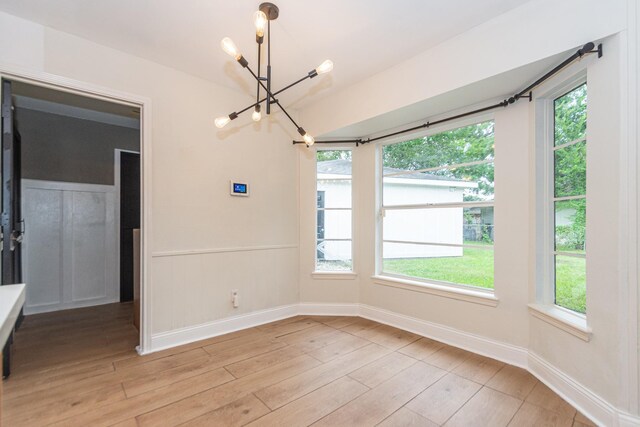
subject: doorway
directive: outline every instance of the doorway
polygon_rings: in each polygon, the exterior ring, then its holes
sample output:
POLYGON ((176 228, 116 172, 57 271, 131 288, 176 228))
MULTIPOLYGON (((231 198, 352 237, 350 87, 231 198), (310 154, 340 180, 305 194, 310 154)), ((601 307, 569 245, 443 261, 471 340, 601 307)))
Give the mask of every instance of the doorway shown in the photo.
MULTIPOLYGON (((115 218, 120 219, 120 212, 115 212, 115 207, 122 205, 129 214, 124 216, 123 226, 140 230, 142 209, 141 148, 140 105, 121 104, 96 98, 85 93, 71 92, 16 77, 2 80, 3 99, 10 99, 12 119, 20 126, 20 114, 33 116, 47 114, 65 120, 99 123, 103 128, 120 124, 111 122, 135 119, 138 123, 136 153, 123 160, 125 198, 121 204, 113 184, 101 182, 95 176, 104 175, 106 165, 100 161, 92 165, 78 163, 71 167, 59 159, 63 157, 82 161, 103 148, 88 150, 81 146, 72 147, 60 156, 58 151, 65 151, 65 147, 46 147, 34 157, 33 144, 25 149, 25 144, 34 143, 34 133, 25 126, 21 148, 19 135, 13 145, 16 161, 12 169, 3 165, 3 174, 18 172, 9 189, 2 194, 11 196, 16 219, 12 221, 12 239, 2 245, 13 243, 12 259, 3 256, 2 267, 11 263, 13 268, 11 281, 3 273, 3 284, 18 283, 24 280, 27 284, 27 299, 37 304, 28 305, 27 316, 62 309, 72 311, 80 307, 90 308, 96 304, 106 303, 110 297, 102 291, 110 281, 109 270, 116 287, 114 302, 131 301, 133 297, 131 258, 120 268, 120 251, 133 257, 133 249, 125 247, 123 252, 116 244, 124 234, 115 227, 115 218), (44 296, 37 288, 34 265, 43 264, 34 259, 35 249, 69 255, 70 262, 53 262, 60 270, 44 268, 50 278, 59 275, 62 286, 47 289, 44 296), (68 234, 58 229, 58 242, 46 233, 54 229, 41 222, 46 222, 47 217, 60 220, 67 228, 68 234), (115 268, 105 268, 96 274, 90 270, 101 262, 84 262, 108 258, 113 248, 115 268), (109 230, 109 221, 114 221, 113 245, 101 237, 109 230), (121 283, 118 270, 126 271, 127 286, 121 283), (35 169, 51 172, 51 176, 33 175, 35 169), (25 229, 24 238, 23 258, 21 262, 19 248, 25 229), (62 109, 52 112, 45 110, 55 103, 62 109), (34 160, 48 160, 34 169, 34 160), (89 243, 101 240, 99 251, 89 243), (54 205, 57 209, 41 209, 44 204, 54 205), (25 278, 20 278, 22 266, 25 278), (103 298, 95 297, 101 292, 103 298), (71 288, 65 288, 71 282, 71 288)), ((43 129, 41 133, 52 139, 56 136, 56 129, 51 127, 51 122, 38 119, 34 122, 43 129)), ((114 179, 113 148, 110 152, 111 179, 114 179)), ((5 113, 10 110, 3 108, 3 124, 5 113)), ((77 133, 86 135, 86 128, 77 133)), ((141 331, 136 333, 139 337, 143 335, 141 331)), ((143 275, 140 267, 137 274, 143 275)))

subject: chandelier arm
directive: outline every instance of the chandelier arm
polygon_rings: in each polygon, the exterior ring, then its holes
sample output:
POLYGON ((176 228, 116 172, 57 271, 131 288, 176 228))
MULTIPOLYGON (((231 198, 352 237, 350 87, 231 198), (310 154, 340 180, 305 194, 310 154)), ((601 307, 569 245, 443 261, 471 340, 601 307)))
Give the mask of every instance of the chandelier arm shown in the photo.
MULTIPOLYGON (((308 75, 275 92, 272 94, 274 97, 279 94, 311 77, 311 71, 308 75)), ((258 105, 266 101, 268 97, 263 97, 263 98, 243 109, 236 112, 238 115, 252 108, 254 108, 258 105)))
POLYGON ((310 74, 308 74, 308 75, 292 83, 277 91, 273 93, 274 96, 279 94, 300 83, 304 81, 309 78, 311 78, 310 74))

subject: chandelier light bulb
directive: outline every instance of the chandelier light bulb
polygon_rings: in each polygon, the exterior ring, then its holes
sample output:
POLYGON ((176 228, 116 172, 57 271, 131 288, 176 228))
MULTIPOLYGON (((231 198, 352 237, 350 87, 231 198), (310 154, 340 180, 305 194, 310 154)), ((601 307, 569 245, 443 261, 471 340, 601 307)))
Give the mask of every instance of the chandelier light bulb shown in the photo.
POLYGON ((256 106, 252 114, 252 117, 253 121, 258 122, 261 120, 261 111, 260 106, 256 106))
POLYGON ((231 120, 229 116, 222 116, 217 118, 216 118, 214 122, 216 127, 221 129, 222 128, 228 124, 231 120))
POLYGON ((305 143, 307 146, 308 147, 312 146, 315 142, 315 140, 312 136, 307 133, 304 134, 303 139, 305 143))
POLYGON ((330 60, 325 60, 323 63, 318 66, 315 70, 318 74, 323 74, 329 72, 333 69, 333 62, 330 60))
POLYGON ((222 39, 221 44, 222 49, 228 54, 233 57, 237 60, 239 60, 242 56, 235 44, 230 38, 226 37, 222 39))
POLYGON ((259 37, 263 37, 268 21, 267 17, 265 13, 261 11, 257 11, 254 15, 254 23, 256 30, 256 35, 259 37))

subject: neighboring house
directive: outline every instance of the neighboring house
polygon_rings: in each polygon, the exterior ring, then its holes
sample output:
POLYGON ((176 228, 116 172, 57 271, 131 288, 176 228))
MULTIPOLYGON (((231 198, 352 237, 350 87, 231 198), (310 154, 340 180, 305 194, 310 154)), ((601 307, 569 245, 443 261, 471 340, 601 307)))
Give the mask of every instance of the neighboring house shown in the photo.
MULTIPOLYGON (((406 210, 401 217, 392 210, 387 210, 383 220, 384 240, 439 243, 448 244, 462 244, 465 236, 465 219, 462 208, 441 208, 439 209, 416 209, 407 214, 406 210)), ((392 205, 427 203, 462 202, 465 190, 479 187, 477 183, 417 172, 409 173, 385 178, 383 196, 385 204, 392 205)), ((328 260, 351 259, 351 241, 331 240, 351 237, 351 210, 327 211, 319 210, 317 222, 318 258, 328 260)), ((351 206, 351 162, 347 160, 332 160, 317 163, 317 195, 319 208, 338 208, 351 206)), ((419 244, 406 244, 386 242, 385 253, 386 258, 413 258, 462 256, 463 252, 462 248, 419 244)), ((382 173, 389 174, 404 172, 400 169, 384 168, 382 173)))

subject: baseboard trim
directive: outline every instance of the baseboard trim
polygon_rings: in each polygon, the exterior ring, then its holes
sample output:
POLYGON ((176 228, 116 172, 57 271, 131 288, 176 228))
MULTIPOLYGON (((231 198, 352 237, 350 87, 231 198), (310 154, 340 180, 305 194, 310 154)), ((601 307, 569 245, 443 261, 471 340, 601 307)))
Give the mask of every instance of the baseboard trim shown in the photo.
POLYGON ((527 369, 527 349, 508 344, 431 322, 366 305, 360 305, 360 313, 362 317, 395 327, 460 348, 510 364, 527 369))
POLYGON ((299 303, 299 315, 314 315, 337 316, 360 316, 360 308, 359 304, 342 304, 320 303, 299 303))
POLYGON ((301 303, 272 308, 218 320, 208 323, 153 335, 151 339, 151 349, 146 354, 208 338, 299 315, 358 316, 401 329, 491 358, 526 369, 560 396, 598 424, 617 427, 640 426, 640 417, 619 410, 586 387, 528 349, 473 334, 446 326, 364 304, 301 303))
POLYGON ((640 416, 636 416, 620 411, 618 411, 618 426, 621 427, 636 427, 640 426, 640 416))
POLYGON ((299 311, 299 304, 292 304, 253 312, 241 315, 226 318, 202 324, 152 335, 151 340, 151 349, 144 352, 146 354, 181 345, 257 326, 297 315, 299 311))
POLYGON ((528 370, 551 389, 570 403, 586 416, 602 425, 611 426, 621 426, 626 424, 621 423, 622 413, 596 394, 536 354, 530 351, 529 356, 528 370))
POLYGON ((60 311, 91 307, 121 302, 118 296, 117 298, 92 299, 88 300, 82 300, 68 303, 58 304, 47 304, 31 306, 24 306, 24 315, 30 315, 47 313, 56 311, 60 311))

